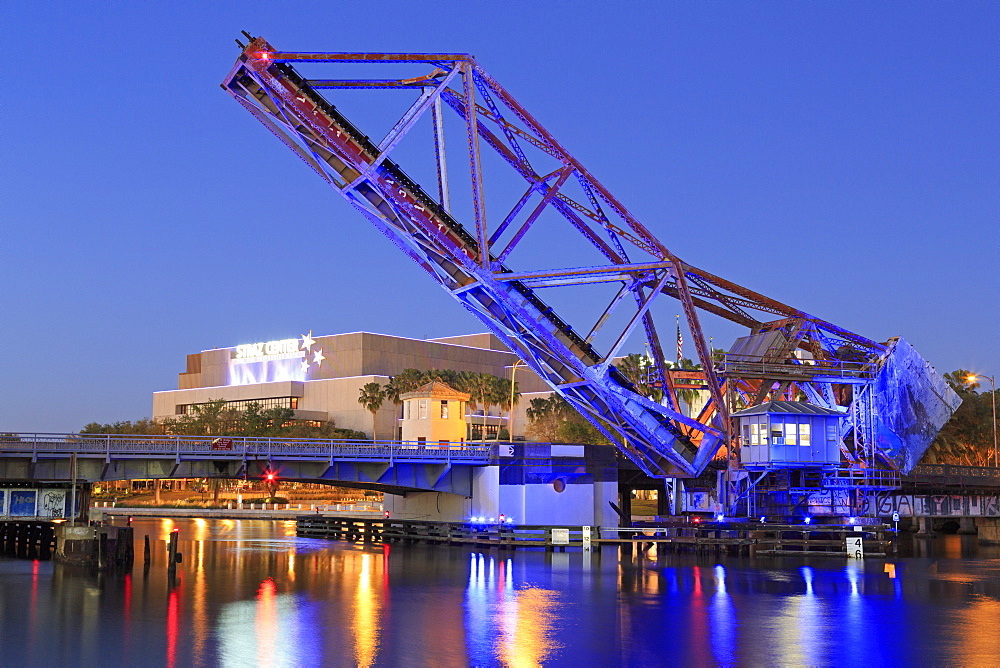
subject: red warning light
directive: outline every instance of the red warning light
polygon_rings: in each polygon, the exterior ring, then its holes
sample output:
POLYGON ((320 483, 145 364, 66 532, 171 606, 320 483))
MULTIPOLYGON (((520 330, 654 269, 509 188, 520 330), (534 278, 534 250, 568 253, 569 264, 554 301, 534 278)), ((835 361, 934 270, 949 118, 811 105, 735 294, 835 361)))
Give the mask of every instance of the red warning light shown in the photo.
POLYGON ((260 52, 258 55, 259 59, 264 60, 269 60, 270 56, 271 55, 267 52, 260 52))
POLYGON ((273 481, 275 478, 275 474, 273 473, 267 473, 266 475, 266 479, 269 481, 273 481))

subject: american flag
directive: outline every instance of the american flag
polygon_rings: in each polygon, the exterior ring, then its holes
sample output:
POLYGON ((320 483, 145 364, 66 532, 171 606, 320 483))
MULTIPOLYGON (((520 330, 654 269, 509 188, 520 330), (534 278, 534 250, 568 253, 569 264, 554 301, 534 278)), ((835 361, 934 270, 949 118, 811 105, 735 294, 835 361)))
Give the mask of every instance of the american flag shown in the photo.
POLYGON ((678 367, 683 356, 683 340, 681 330, 679 323, 679 314, 677 317, 677 330, 676 328, 677 335, 676 354, 676 358, 678 367))

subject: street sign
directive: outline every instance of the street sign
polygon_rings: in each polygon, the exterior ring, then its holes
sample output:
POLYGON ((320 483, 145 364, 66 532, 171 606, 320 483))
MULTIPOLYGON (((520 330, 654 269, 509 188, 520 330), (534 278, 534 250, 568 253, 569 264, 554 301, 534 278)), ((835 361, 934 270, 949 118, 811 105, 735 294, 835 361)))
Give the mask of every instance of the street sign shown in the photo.
POLYGON ((894 523, 899 522, 900 517, 898 512, 893 512, 892 516, 892 520, 894 523))
POLYGON ((860 559, 864 559, 863 540, 861 536, 846 537, 846 545, 847 553, 849 558, 860 559))
POLYGON ((499 451, 499 456, 504 457, 514 457, 514 446, 511 444, 500 444, 498 449, 499 451))

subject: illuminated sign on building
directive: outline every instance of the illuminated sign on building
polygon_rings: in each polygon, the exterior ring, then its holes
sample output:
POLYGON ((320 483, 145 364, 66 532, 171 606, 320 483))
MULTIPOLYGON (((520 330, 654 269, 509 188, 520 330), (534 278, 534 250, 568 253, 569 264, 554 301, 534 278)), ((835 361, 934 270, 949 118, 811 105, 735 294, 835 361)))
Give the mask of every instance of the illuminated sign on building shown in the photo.
POLYGON ((304 358, 307 352, 304 348, 299 338, 295 338, 251 344, 238 345, 235 350, 236 354, 232 361, 237 364, 277 360, 282 359, 304 358))
POLYGON ((314 348, 316 343, 311 331, 307 334, 294 338, 239 345, 235 347, 233 356, 229 359, 230 369, 230 385, 239 385, 289 380, 305 380, 311 365, 321 366, 325 357, 321 348, 314 348))

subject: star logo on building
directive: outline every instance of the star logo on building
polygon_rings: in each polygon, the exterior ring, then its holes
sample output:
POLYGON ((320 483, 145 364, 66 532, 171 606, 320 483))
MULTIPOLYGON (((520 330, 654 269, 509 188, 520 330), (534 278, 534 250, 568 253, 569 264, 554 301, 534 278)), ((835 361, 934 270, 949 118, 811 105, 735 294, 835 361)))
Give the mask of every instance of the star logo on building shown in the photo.
POLYGON ((305 334, 300 337, 300 350, 304 351, 300 368, 303 376, 307 375, 312 364, 315 364, 319 368, 327 357, 323 354, 323 350, 316 345, 316 340, 313 336, 313 330, 309 330, 308 334, 305 334), (315 345, 316 349, 312 350, 315 345), (310 354, 312 357, 310 361, 310 354))

